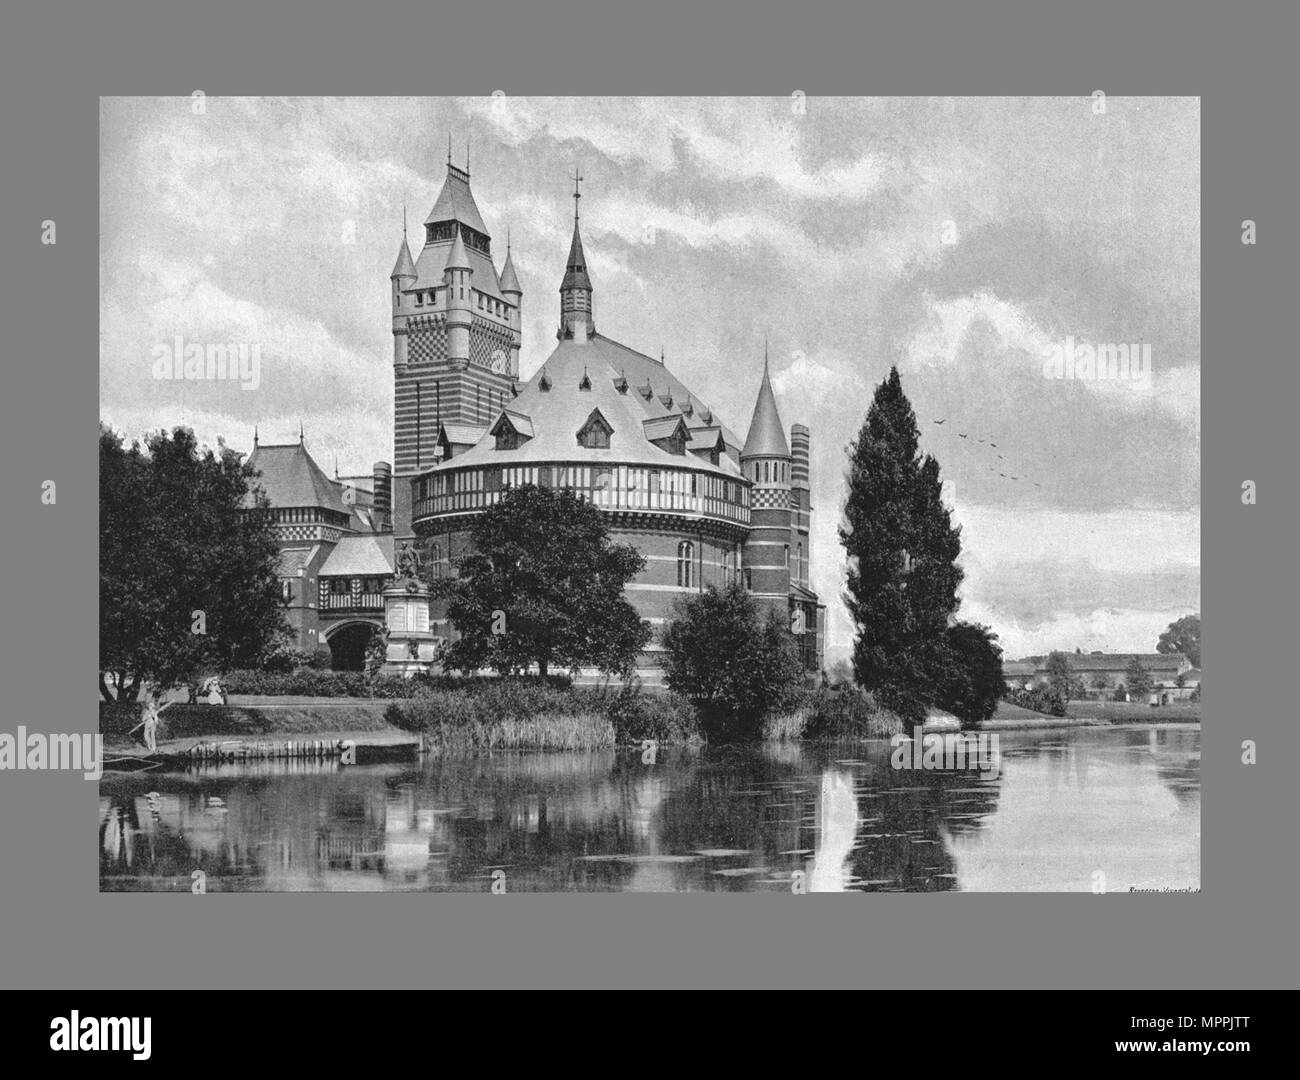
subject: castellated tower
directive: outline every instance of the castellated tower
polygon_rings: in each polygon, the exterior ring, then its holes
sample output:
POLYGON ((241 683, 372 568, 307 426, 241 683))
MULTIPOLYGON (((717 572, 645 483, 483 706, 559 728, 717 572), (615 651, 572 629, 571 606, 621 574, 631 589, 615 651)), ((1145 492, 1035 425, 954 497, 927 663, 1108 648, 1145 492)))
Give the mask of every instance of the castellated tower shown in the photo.
POLYGON ((500 275, 493 261, 490 235, 471 193, 469 171, 452 165, 449 155, 443 188, 424 223, 423 245, 413 259, 405 231, 390 279, 394 374, 394 443, 392 505, 393 532, 398 540, 412 537, 411 477, 437 464, 440 425, 458 424, 458 438, 476 441, 514 396, 519 370, 522 291, 509 252, 500 275))
POLYGON ((742 473, 753 482, 750 531, 743 548, 743 559, 748 587, 761 608, 774 610, 784 618, 788 612, 794 571, 791 541, 795 534, 792 504, 792 468, 794 460, 783 429, 771 384, 766 356, 764 371, 747 438, 739 456, 742 473))

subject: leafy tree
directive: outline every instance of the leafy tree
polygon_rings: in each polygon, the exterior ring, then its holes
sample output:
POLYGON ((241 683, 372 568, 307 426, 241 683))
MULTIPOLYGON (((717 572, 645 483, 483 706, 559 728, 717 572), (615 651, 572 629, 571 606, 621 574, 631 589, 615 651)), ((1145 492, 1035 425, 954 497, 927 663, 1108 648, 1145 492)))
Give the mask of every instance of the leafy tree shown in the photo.
POLYGON ((673 618, 663 632, 665 677, 669 687, 695 703, 710 734, 727 738, 753 737, 759 732, 764 712, 781 706, 803 682, 803 670, 796 645, 785 621, 774 612, 761 616, 752 595, 737 583, 721 589, 711 585, 700 593, 676 602, 673 618))
POLYGON ((836 661, 831 665, 827 678, 828 684, 836 687, 853 685, 853 669, 849 662, 841 659, 836 661))
POLYGON ((460 636, 445 649, 444 663, 465 673, 487 666, 501 673, 519 672, 535 663, 543 677, 553 668, 595 667, 605 673, 627 675, 652 633, 623 595, 624 586, 644 568, 645 558, 630 545, 611 543, 602 511, 568 489, 555 490, 528 484, 506 490, 498 502, 477 516, 471 530, 472 550, 458 561, 455 578, 434 578, 427 561, 422 571, 433 595, 448 599, 448 613, 460 636))
POLYGON ((839 536, 848 558, 848 587, 844 599, 857 627, 852 663, 859 686, 875 692, 880 702, 909 718, 921 718, 945 662, 945 633, 958 604, 957 591, 964 573, 955 563, 960 553, 960 528, 952 525, 949 510, 942 504, 938 462, 919 451, 919 433, 914 413, 902 389, 897 369, 892 368, 888 377, 877 387, 864 423, 850 449, 848 492, 839 536))
POLYGON ((1068 655, 1060 651, 1054 651, 1048 654, 1046 665, 1046 677, 1048 685, 1066 702, 1077 696, 1080 688, 1080 680, 1075 674, 1068 655))
POLYGON ((1125 673, 1125 685, 1130 696, 1139 700, 1143 699, 1152 691, 1154 684, 1151 674, 1142 664, 1138 656, 1134 655, 1127 666, 1125 673))
POLYGON ((100 485, 100 691, 105 700, 115 700, 104 673, 115 675, 116 701, 137 701, 142 682, 153 682, 163 689, 194 682, 205 673, 255 666, 281 644, 287 630, 277 572, 278 551, 265 499, 253 495, 257 474, 234 452, 219 443, 218 452, 199 447, 191 430, 177 426, 170 435, 161 431, 129 446, 111 428, 101 424, 99 447, 100 485))
POLYGON ((1110 679, 1106 672, 1099 672, 1095 673, 1092 679, 1092 688, 1099 691, 1104 691, 1110 687, 1110 679))
POLYGON ((1185 616, 1170 624, 1160 636, 1156 646, 1156 651, 1163 654, 1183 653, 1194 667, 1200 667, 1201 659, 1201 622, 1199 614, 1185 616))
POLYGON ((992 717, 999 701, 1005 694, 1005 679, 1002 667, 1002 649, 996 644, 997 636, 989 627, 978 624, 959 622, 949 627, 945 634, 945 662, 938 685, 937 705, 957 716, 965 727, 971 727, 992 717))

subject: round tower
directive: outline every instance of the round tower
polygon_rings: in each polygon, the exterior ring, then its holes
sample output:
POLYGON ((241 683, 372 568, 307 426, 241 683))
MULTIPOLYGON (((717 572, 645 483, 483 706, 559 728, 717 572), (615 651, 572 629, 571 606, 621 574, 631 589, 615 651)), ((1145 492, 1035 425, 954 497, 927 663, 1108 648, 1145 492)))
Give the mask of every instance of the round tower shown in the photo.
POLYGON ((446 309, 446 336, 448 361, 454 370, 463 370, 468 366, 470 353, 470 330, 473 322, 472 307, 473 301, 471 284, 473 272, 462 238, 459 226, 457 226, 454 240, 444 265, 443 276, 447 296, 446 309))
POLYGON ((409 249, 404 222, 402 242, 394 268, 390 276, 392 296, 392 330, 394 337, 394 363, 401 365, 407 363, 408 349, 407 313, 403 309, 404 291, 411 288, 417 279, 417 271, 409 249))
POLYGON ((513 264, 510 241, 508 233, 507 244, 507 254, 500 280, 501 293, 513 307, 507 309, 511 332, 511 340, 509 362, 509 374, 517 377, 519 370, 519 358, 521 343, 522 290, 513 264))
POLYGON ((784 619, 789 607, 791 578, 792 474, 793 459, 782 425, 771 384, 768 362, 765 354, 764 371, 749 430, 740 458, 742 472, 753 484, 751 495, 751 527, 743 551, 745 583, 761 607, 778 612, 784 619))

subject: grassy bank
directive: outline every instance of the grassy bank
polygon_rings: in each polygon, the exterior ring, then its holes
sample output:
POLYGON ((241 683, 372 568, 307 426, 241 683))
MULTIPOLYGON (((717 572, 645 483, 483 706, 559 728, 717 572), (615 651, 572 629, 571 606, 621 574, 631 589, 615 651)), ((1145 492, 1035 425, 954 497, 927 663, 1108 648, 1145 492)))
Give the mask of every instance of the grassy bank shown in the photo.
POLYGON ((1081 701, 1069 702, 1068 711, 1072 716, 1095 719, 1115 723, 1199 723, 1201 719, 1201 704, 1197 702, 1180 702, 1170 705, 1154 707, 1144 703, 1126 702, 1081 701))
MULTIPOLYGON (((229 705, 201 705, 173 704, 160 715, 156 736, 158 742, 195 738, 240 738, 273 735, 296 736, 328 735, 337 732, 376 732, 393 730, 383 716, 387 702, 343 701, 322 705, 284 705, 273 707, 229 705)), ((140 720, 142 706, 100 703, 100 729, 108 743, 139 741, 141 732, 128 733, 140 720)))
MULTIPOLYGON (((650 739, 665 747, 702 745, 710 728, 692 703, 675 694, 651 694, 620 688, 580 688, 528 679, 483 680, 452 687, 431 681, 406 683, 408 697, 371 700, 349 697, 253 696, 233 705, 172 704, 161 715, 156 737, 159 744, 188 739, 252 739, 270 736, 333 736, 339 733, 408 733, 418 735, 428 752, 453 755, 505 749, 582 751, 636 745, 650 739)), ((755 722, 754 737, 772 741, 837 741, 887 737, 904 730, 903 721, 860 691, 820 689, 799 693, 788 706, 755 722)), ((142 706, 100 703, 101 730, 111 744, 139 742, 141 733, 127 734, 139 721, 142 706)))

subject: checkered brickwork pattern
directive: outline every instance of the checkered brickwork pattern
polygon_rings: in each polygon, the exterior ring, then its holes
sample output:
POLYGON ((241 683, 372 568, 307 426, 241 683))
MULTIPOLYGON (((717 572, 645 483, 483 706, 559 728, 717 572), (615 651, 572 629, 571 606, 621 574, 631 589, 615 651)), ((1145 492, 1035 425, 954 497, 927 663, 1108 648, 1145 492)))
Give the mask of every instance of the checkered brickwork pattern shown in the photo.
POLYGON ((752 491, 751 504, 751 510, 774 509, 790 509, 790 494, 787 488, 756 488, 752 491))
POLYGON ((411 326, 408 330, 407 361, 412 364, 426 363, 445 360, 447 356, 447 349, 445 325, 440 321, 435 323, 411 326))
POLYGON ((504 328, 476 318, 473 324, 470 337, 470 354, 469 359, 472 364, 484 367, 491 367, 495 354, 500 352, 507 365, 510 357, 511 333, 504 328))

